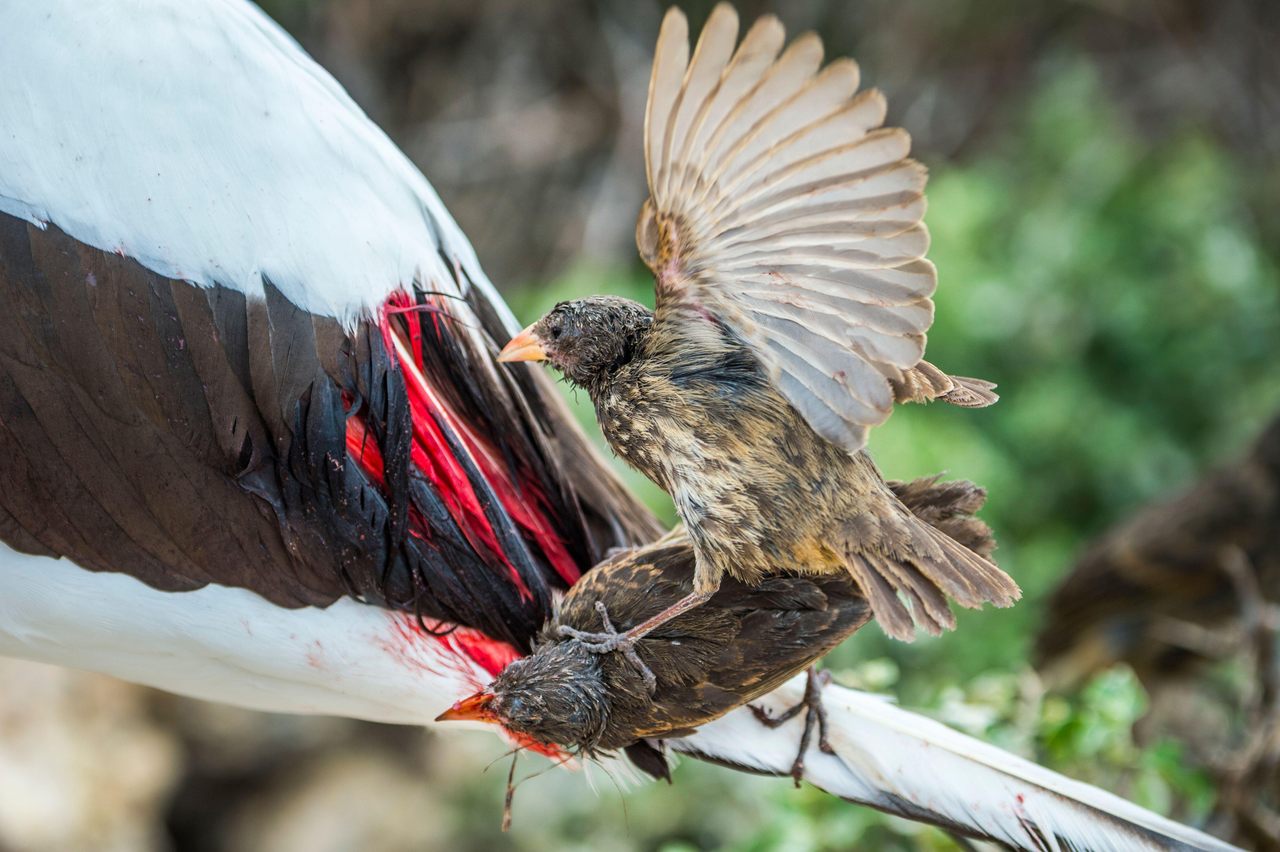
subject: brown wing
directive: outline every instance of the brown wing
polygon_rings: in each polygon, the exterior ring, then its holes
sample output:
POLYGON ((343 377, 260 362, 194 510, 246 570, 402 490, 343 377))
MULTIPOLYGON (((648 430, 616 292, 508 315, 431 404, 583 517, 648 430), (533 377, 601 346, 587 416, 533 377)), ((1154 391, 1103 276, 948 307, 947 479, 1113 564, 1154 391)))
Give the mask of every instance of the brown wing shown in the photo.
MULTIPOLYGON (((870 619, 870 608, 848 576, 806 577, 773 575, 754 588, 727 578, 711 601, 661 626, 639 642, 638 651, 658 680, 657 693, 650 699, 640 676, 622 654, 604 655, 602 661, 611 693, 613 713, 599 748, 622 748, 642 738, 680 736, 775 688, 822 657, 870 619), (622 693, 633 693, 631 700, 620 700, 622 693)), ((603 627, 594 602, 603 601, 616 628, 623 631, 662 611, 692 591, 694 558, 691 542, 682 531, 659 544, 633 551, 591 571, 566 595, 556 621, 545 635, 554 641, 554 628, 561 624, 596 632, 603 627)))
POLYGON ((636 230, 639 250, 656 275, 659 310, 688 306, 709 313, 736 330, 764 364, 777 388, 820 435, 854 452, 865 444, 868 428, 886 420, 895 399, 891 386, 920 361, 933 316, 934 266, 924 258, 930 240, 923 222, 925 169, 907 157, 911 141, 905 130, 881 127, 886 103, 876 90, 857 93, 860 72, 852 60, 840 59, 821 69, 822 44, 814 34, 802 35, 783 51, 784 29, 774 17, 760 18, 735 49, 739 20, 730 6, 721 3, 711 14, 690 60, 684 14, 673 8, 663 22, 655 57, 646 116, 645 149, 650 193, 636 230))

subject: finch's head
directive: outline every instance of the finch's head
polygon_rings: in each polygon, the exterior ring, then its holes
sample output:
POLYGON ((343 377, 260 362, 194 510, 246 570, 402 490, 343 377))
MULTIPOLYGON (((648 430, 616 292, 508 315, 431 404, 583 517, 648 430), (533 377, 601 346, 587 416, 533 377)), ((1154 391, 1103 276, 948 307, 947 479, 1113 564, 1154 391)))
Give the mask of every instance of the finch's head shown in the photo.
POLYGON ((607 381, 610 375, 634 356, 638 345, 652 324, 653 314, 648 308, 634 301, 616 297, 596 296, 561 303, 512 339, 499 355, 498 361, 546 361, 561 371, 570 382, 591 391, 607 381))
POLYGON ((497 723, 515 733, 527 736, 541 743, 590 751, 598 743, 607 723, 609 711, 606 687, 598 656, 587 650, 578 642, 563 642, 544 647, 531 656, 520 659, 507 666, 485 690, 459 702, 439 717, 438 721, 467 720, 497 723))

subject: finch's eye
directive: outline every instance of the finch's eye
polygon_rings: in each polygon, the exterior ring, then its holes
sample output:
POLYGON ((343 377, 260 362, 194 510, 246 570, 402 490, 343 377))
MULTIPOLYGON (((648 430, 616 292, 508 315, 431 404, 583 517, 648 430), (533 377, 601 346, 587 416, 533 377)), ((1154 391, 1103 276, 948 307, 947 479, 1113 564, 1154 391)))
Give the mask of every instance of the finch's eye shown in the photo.
POLYGON ((552 325, 549 330, 552 339, 560 339, 563 330, 561 325, 557 323, 552 325))

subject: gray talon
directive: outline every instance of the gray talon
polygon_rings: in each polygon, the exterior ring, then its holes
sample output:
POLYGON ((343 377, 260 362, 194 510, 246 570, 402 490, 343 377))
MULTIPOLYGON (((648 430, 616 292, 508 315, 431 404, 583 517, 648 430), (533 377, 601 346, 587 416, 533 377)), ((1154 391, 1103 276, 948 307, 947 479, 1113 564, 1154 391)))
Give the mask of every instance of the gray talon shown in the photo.
POLYGON ((796 787, 801 785, 804 768, 804 758, 816 726, 818 734, 818 748, 829 755, 835 753, 827 738, 828 719, 821 695, 822 687, 831 682, 830 673, 809 667, 804 698, 797 704, 776 716, 771 716, 763 709, 754 705, 748 705, 758 721, 766 727, 776 728, 803 712, 805 724, 801 736, 798 753, 790 772, 796 787))
POLYGON ((576 640, 589 652, 600 654, 618 652, 635 667, 642 677, 649 693, 655 693, 657 686, 657 680, 651 669, 640 658, 635 648, 636 641, 627 634, 618 632, 609 618, 606 605, 598 599, 595 603, 595 608, 602 618, 603 632, 584 631, 562 624, 558 629, 559 635, 576 640))

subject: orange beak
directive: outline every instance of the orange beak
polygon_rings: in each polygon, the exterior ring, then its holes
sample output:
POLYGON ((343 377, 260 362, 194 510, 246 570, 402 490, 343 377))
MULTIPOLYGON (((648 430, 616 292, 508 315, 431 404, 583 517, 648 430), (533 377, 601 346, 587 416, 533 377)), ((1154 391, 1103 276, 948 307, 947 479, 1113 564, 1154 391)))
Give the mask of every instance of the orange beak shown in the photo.
POLYGON ((547 360, 547 355, 537 337, 533 334, 531 325, 512 338, 508 344, 502 349, 497 358, 498 362, 539 361, 547 360))
POLYGON ((476 721, 496 724, 500 721, 491 706, 494 699, 493 693, 481 692, 461 700, 437 717, 434 721, 476 721))

